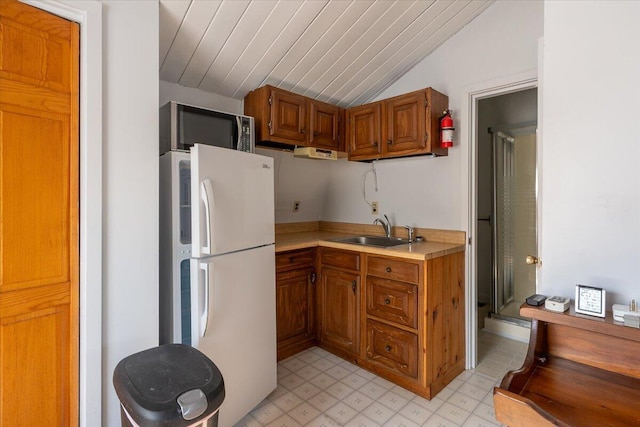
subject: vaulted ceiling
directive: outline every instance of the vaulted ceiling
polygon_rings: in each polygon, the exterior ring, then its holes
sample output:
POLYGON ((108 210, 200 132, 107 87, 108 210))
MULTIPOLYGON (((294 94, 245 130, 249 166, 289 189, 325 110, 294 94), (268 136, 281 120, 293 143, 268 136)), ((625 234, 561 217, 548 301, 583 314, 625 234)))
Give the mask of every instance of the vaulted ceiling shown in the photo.
POLYGON ((345 107, 365 103, 380 93, 488 7, 493 0, 279 0, 160 0, 160 79, 234 98, 242 98, 250 91, 266 83, 313 98, 345 107))

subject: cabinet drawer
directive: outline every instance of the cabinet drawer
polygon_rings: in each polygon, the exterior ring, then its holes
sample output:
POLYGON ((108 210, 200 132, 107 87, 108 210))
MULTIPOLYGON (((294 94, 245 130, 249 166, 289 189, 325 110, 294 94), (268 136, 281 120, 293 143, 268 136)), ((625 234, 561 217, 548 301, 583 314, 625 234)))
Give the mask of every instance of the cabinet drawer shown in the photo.
POLYGON ((416 285, 399 282, 375 277, 371 276, 367 276, 367 287, 366 291, 367 307, 367 313, 374 316, 414 328, 417 328, 417 318, 418 300, 417 295, 418 289, 416 285))
POLYGON ((300 250, 292 251, 276 254, 276 271, 283 271, 313 266, 314 262, 314 258, 313 249, 300 250))
POLYGON ((383 365, 411 378, 418 378, 418 338, 416 334, 404 331, 372 320, 367 320, 367 360, 383 365))
POLYGON ((356 271, 360 271, 360 253, 327 248, 323 248, 322 253, 322 259, 321 263, 325 265, 347 269, 356 271))
POLYGON ((417 284, 419 283, 419 264, 395 259, 370 256, 368 260, 367 274, 384 278, 398 280, 410 283, 417 284))

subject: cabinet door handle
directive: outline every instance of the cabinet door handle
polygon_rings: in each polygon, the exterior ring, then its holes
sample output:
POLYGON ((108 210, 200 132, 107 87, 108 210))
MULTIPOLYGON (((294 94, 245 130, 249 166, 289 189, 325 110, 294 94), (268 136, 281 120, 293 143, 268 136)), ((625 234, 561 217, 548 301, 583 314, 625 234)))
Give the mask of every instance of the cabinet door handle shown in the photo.
POLYGON ((292 263, 294 263, 295 257, 293 257, 293 256, 289 258, 289 262, 292 263))
POLYGON ((388 139, 387 143, 389 144, 387 145, 392 145, 393 143, 394 142, 390 139, 388 139))
POLYGON ((309 280, 311 284, 315 284, 317 279, 317 275, 316 272, 310 272, 309 275, 309 280))
POLYGON ((378 146, 378 142, 376 141, 373 142, 373 147, 377 147, 378 146))
POLYGON ((299 131, 303 134, 307 133, 306 132, 306 129, 304 128, 303 128, 299 131))
POLYGON ((385 304, 388 305, 392 302, 391 301, 389 298, 386 298, 384 301, 385 304))
POLYGON ((391 267, 386 267, 386 272, 389 273, 392 271, 391 267))
POLYGON ((313 134, 314 136, 318 136, 320 134, 319 131, 314 131, 313 134))
POLYGON ((355 296, 356 290, 357 282, 358 281, 354 280, 352 282, 352 290, 355 296))
POLYGON ((391 351, 391 347, 390 345, 386 345, 385 348, 386 351, 389 352, 391 351))

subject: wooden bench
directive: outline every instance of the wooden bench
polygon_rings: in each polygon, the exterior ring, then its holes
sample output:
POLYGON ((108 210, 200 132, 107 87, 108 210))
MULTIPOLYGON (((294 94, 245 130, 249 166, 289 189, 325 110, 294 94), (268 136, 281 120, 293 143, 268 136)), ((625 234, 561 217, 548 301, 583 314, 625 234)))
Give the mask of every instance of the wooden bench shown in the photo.
POLYGON ((542 307, 523 305, 520 310, 521 315, 532 319, 530 344, 525 361, 521 369, 507 373, 499 387, 494 388, 494 406, 497 420, 509 426, 640 426, 640 329, 627 327, 615 321, 609 311, 605 319, 575 314, 573 307, 565 313, 557 313, 546 310, 542 307))

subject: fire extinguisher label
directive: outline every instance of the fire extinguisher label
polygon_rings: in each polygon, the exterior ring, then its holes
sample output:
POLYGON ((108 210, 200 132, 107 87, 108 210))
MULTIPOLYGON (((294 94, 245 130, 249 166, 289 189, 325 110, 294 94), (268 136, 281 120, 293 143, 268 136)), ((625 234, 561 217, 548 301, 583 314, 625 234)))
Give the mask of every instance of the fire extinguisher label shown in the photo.
POLYGON ((442 143, 449 142, 447 143, 453 142, 453 129, 443 129, 442 132, 442 143))

